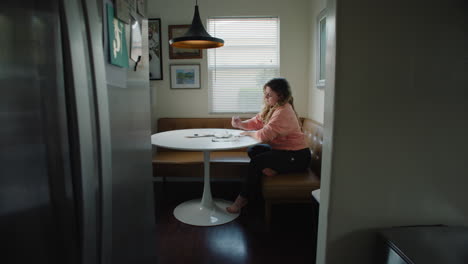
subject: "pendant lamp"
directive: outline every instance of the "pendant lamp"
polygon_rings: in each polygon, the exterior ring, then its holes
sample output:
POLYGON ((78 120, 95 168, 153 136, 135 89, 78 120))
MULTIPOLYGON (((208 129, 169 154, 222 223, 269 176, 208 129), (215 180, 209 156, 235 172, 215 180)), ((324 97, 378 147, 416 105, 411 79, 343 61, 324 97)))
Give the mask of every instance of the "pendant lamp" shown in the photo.
POLYGON ((183 36, 174 38, 169 40, 169 44, 173 47, 179 48, 194 49, 203 49, 216 48, 224 46, 224 40, 219 38, 212 37, 205 29, 201 21, 198 9, 198 0, 195 6, 195 10, 192 23, 189 29, 183 36))

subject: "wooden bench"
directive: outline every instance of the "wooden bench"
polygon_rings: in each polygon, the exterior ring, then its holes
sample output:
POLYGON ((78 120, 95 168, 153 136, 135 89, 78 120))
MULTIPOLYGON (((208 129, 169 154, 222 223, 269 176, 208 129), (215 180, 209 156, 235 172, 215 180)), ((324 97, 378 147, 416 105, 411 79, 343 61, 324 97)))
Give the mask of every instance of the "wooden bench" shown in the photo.
MULTIPOLYGON (((271 218, 271 208, 273 204, 280 203, 297 203, 312 202, 311 191, 315 190, 320 188, 320 178, 321 158, 323 135, 323 130, 322 125, 308 118, 301 118, 302 126, 312 154, 312 160, 310 168, 306 171, 299 173, 293 173, 281 174, 270 177, 264 176, 262 183, 262 191, 265 202, 265 218, 268 226, 270 224, 271 218)), ((202 152, 185 151, 158 148, 157 153, 153 159, 153 175, 156 177, 162 177, 164 182, 167 178, 174 177, 194 177, 203 178, 203 156, 202 152)), ((246 149, 235 149, 237 150, 220 151, 211 153, 210 174, 210 178, 235 178, 242 179, 244 175, 248 173, 248 164, 251 159, 247 156, 246 149)), ((230 118, 160 118, 158 121, 158 132, 161 132, 178 129, 203 128, 225 128, 232 129, 230 118)))
POLYGON ((306 137, 312 156, 311 164, 307 171, 298 173, 289 173, 276 175, 271 177, 265 176, 263 177, 262 186, 262 191, 265 202, 265 218, 267 226, 269 226, 271 221, 271 209, 273 204, 284 203, 311 203, 313 199, 311 195, 312 191, 320 188, 321 157, 322 155, 323 129, 322 125, 313 120, 305 118, 302 123, 302 127, 306 137))

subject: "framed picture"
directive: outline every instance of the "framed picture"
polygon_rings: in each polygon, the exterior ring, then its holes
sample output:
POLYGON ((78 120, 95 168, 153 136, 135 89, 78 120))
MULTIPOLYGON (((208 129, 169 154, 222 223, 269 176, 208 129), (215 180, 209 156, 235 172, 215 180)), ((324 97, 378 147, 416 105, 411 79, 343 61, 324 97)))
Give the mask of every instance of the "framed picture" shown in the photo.
MULTIPOLYGON (((202 58, 202 50, 200 49, 187 49, 175 48, 171 46, 169 46, 169 51, 170 59, 195 59, 202 58)), ((183 36, 187 31, 190 27, 190 25, 169 25, 169 40, 173 38, 183 36)))
POLYGON ((161 19, 157 18, 155 19, 148 19, 148 34, 149 42, 148 40, 149 54, 149 75, 150 80, 162 80, 163 78, 162 62, 161 41, 161 19))
POLYGON ((131 33, 130 35, 131 39, 130 44, 131 45, 130 50, 130 58, 137 63, 139 63, 141 58, 142 52, 142 37, 140 23, 139 25, 138 19, 134 18, 131 14, 131 25, 130 29, 131 33))
POLYGON ((325 87, 326 71, 326 60, 325 62, 326 54, 326 8, 320 12, 317 18, 317 35, 316 39, 317 41, 316 70, 316 85, 318 89, 322 89, 325 87))
POLYGON ((145 17, 146 16, 145 7, 146 3, 145 5, 145 0, 136 0, 137 10, 138 13, 145 17))
POLYGON ((176 65, 170 65, 171 81, 171 89, 197 89, 201 88, 200 83, 200 64, 184 65, 178 64, 176 65))
POLYGON ((127 45, 126 38, 126 28, 123 22, 117 19, 114 15, 114 9, 111 3, 106 3, 107 11, 108 39, 109 49, 110 63, 117 66, 124 68, 129 68, 127 45))
POLYGON ((121 21, 126 24, 129 24, 130 22, 130 5, 128 0, 116 0, 115 3, 115 16, 121 21))

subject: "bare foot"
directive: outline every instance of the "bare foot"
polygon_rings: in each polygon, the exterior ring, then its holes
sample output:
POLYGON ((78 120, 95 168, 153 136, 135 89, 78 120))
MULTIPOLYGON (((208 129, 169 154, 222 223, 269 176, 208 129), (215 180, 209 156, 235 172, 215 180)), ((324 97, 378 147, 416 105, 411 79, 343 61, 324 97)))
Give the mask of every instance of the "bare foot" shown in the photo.
POLYGON ((270 177, 279 174, 276 171, 270 168, 266 168, 262 170, 262 173, 265 174, 265 175, 270 177))
POLYGON ((230 206, 225 209, 230 213, 236 214, 241 212, 240 211, 248 202, 249 201, 245 198, 239 195, 236 199, 234 203, 230 206))

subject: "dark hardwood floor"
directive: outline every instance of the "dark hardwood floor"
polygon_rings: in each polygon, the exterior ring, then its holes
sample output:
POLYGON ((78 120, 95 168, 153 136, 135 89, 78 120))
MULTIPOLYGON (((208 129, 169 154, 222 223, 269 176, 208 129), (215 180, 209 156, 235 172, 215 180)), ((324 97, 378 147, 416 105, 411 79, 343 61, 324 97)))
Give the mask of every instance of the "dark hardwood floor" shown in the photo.
MULTIPOLYGON (((203 187, 201 183, 167 182, 164 187, 162 183, 154 183, 155 195, 157 230, 157 252, 159 264, 209 264, 214 263, 233 264, 262 263, 277 264, 315 263, 316 234, 317 226, 318 206, 316 202, 310 204, 294 205, 277 205, 272 208, 272 224, 270 230, 266 229, 263 216, 263 206, 262 201, 251 203, 242 211, 241 216, 234 221, 220 226, 202 227, 187 225, 176 220, 172 213, 174 209, 179 203, 191 199, 200 198, 203 187)), ((216 182, 211 185, 213 197, 234 201, 240 184, 231 182, 216 182)))

